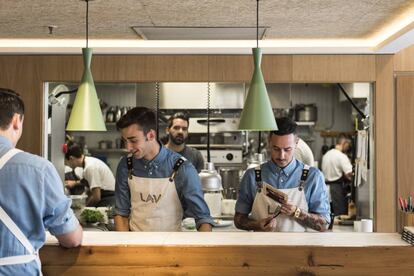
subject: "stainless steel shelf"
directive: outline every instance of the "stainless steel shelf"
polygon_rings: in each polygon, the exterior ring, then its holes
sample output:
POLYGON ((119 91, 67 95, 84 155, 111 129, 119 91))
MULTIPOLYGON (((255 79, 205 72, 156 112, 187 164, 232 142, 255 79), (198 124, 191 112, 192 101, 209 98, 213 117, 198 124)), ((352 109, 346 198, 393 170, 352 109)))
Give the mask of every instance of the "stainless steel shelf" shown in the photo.
POLYGON ((296 124, 299 126, 314 126, 315 124, 315 122, 313 121, 296 121, 296 124))

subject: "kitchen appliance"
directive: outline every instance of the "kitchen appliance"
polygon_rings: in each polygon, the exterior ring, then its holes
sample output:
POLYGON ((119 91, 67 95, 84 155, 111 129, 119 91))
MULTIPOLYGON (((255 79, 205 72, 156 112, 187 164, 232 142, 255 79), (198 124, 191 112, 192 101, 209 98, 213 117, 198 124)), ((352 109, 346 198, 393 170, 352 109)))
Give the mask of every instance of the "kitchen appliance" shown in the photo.
POLYGON ((207 156, 207 163, 205 163, 205 167, 199 174, 204 194, 204 198, 210 210, 210 214, 214 217, 217 217, 221 215, 221 205, 222 195, 221 193, 223 189, 222 186, 221 177, 216 170, 213 163, 211 162, 210 149, 210 87, 210 83, 208 83, 207 88, 208 93, 207 100, 207 156))
POLYGON ((221 215, 221 208, 222 192, 223 188, 222 186, 221 177, 215 168, 213 163, 207 161, 205 168, 199 174, 204 194, 204 198, 210 210, 210 214, 214 217, 217 217, 221 215))
POLYGON ((317 106, 314 104, 299 104, 295 106, 295 120, 298 121, 314 122, 317 121, 317 106))

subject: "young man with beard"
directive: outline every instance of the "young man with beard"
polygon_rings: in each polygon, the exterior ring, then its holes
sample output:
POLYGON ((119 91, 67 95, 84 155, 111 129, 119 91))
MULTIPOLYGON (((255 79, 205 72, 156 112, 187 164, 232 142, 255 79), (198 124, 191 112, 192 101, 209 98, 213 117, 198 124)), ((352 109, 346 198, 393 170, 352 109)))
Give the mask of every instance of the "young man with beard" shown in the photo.
POLYGON ((330 221, 330 212, 328 195, 323 175, 317 168, 306 165, 294 158, 294 154, 298 141, 296 130, 296 123, 286 117, 277 119, 278 130, 269 132, 268 143, 271 156, 271 160, 259 166, 247 170, 242 179, 241 186, 236 205, 236 211, 234 222, 237 228, 245 230, 263 231, 298 232, 307 231, 308 228, 322 232, 326 230, 330 221), (276 201, 269 197, 275 188, 287 195, 287 200, 276 201))
POLYGON ((192 163, 196 169, 198 173, 204 168, 204 160, 201 153, 196 149, 190 147, 185 144, 187 142, 188 138, 189 119, 187 115, 181 112, 179 112, 171 116, 168 121, 168 126, 166 130, 168 135, 168 141, 165 146, 169 149, 174 151, 178 153, 184 157, 192 163))

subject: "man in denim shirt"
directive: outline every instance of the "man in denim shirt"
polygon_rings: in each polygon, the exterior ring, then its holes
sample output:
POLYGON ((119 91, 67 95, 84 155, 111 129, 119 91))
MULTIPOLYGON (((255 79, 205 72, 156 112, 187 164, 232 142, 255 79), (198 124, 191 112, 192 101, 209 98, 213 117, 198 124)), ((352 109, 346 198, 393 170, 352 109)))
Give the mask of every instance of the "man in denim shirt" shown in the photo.
POLYGON ((71 201, 64 195, 62 182, 52 164, 43 158, 18 150, 15 147, 22 134, 24 107, 24 103, 16 92, 6 89, 0 89, 0 231, 0 275, 40 275, 41 271, 38 250, 43 246, 45 239, 45 233, 47 229, 56 237, 63 247, 75 247, 81 244, 82 230, 70 207, 71 201))
POLYGON ((123 157, 118 166, 116 178, 115 197, 116 201, 115 214, 116 231, 180 231, 182 217, 194 217, 198 231, 211 231, 213 223, 208 207, 204 200, 199 177, 193 165, 179 154, 163 147, 156 138, 156 121, 154 111, 144 107, 137 107, 132 109, 117 122, 117 128, 121 134, 129 153, 128 157, 123 157))

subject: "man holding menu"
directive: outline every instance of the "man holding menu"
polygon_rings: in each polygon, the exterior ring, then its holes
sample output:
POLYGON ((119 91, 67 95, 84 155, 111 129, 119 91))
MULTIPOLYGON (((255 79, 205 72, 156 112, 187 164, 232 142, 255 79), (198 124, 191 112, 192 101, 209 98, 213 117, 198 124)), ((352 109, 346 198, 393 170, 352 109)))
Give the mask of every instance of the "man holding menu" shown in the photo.
POLYGON ((302 232, 309 228, 319 231, 325 231, 330 223, 330 211, 328 195, 323 175, 318 169, 304 164, 293 157, 298 140, 296 132, 296 123, 288 118, 280 118, 276 120, 279 129, 269 133, 268 143, 271 156, 271 160, 257 167, 246 171, 241 182, 241 187, 236 206, 234 221, 237 228, 245 230, 263 231, 302 232))

